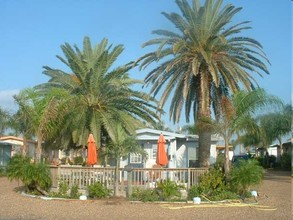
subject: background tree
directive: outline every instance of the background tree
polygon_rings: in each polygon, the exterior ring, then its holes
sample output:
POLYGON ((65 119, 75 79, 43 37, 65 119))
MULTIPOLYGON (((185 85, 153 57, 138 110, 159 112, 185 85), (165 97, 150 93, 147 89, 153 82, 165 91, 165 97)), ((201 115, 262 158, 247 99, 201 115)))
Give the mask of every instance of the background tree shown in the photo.
POLYGON ((173 95, 169 111, 170 117, 174 123, 179 121, 181 112, 184 108, 186 121, 189 122, 191 113, 199 130, 199 158, 200 166, 208 166, 210 153, 211 135, 210 127, 208 125, 211 119, 211 106, 217 105, 219 98, 223 95, 228 95, 229 92, 234 93, 238 91, 242 88, 248 91, 252 90, 258 85, 252 75, 254 73, 259 75, 263 72, 268 73, 266 65, 268 61, 263 51, 260 43, 251 38, 238 35, 243 31, 251 28, 246 21, 235 24, 232 24, 232 19, 241 9, 229 4, 222 6, 223 0, 206 0, 203 6, 196 0, 190 5, 187 0, 175 0, 182 15, 175 13, 161 13, 176 27, 175 31, 171 30, 156 30, 152 32, 159 36, 143 44, 143 47, 150 46, 157 46, 157 49, 144 55, 137 60, 141 63, 141 70, 153 63, 159 64, 149 72, 145 78, 145 82, 152 85, 150 92, 155 96, 160 92, 161 96, 159 103, 160 107, 164 107, 169 97, 173 95))
POLYGON ((291 128, 292 124, 292 106, 288 104, 289 105, 285 105, 281 111, 264 114, 259 117, 259 124, 262 136, 266 140, 265 145, 266 146, 270 145, 273 141, 277 140, 279 144, 280 148, 280 154, 282 154, 282 143, 283 139, 286 135, 288 136, 292 130, 291 128))
POLYGON ((7 129, 11 127, 11 123, 10 125, 11 119, 11 113, 10 115, 9 111, 5 110, 5 109, 0 107, 0 138, 5 133, 7 129))

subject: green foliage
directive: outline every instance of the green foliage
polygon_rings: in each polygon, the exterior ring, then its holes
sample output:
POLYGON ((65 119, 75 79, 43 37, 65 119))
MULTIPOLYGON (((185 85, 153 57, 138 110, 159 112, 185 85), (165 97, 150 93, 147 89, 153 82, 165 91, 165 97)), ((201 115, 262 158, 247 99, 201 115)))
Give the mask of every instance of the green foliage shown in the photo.
POLYGON ((81 156, 76 156, 78 157, 74 157, 74 164, 77 165, 83 165, 84 163, 83 157, 81 156))
POLYGON ((292 159, 290 154, 286 153, 284 153, 281 157, 280 162, 281 168, 285 170, 290 170, 291 168, 291 161, 292 159))
POLYGON ((61 197, 67 197, 68 192, 69 188, 69 187, 68 183, 64 182, 59 182, 58 188, 58 192, 61 197))
POLYGON ((212 167, 208 170, 210 171, 205 173, 199 177, 199 184, 203 192, 207 195, 211 194, 213 191, 218 190, 225 188, 225 179, 223 171, 220 169, 212 167))
POLYGON ((78 185, 73 185, 70 190, 70 196, 69 194, 70 198, 74 199, 78 199, 81 195, 81 193, 79 193, 78 189, 78 185))
POLYGON ((23 155, 15 155, 10 161, 8 164, 7 171, 7 177, 11 180, 15 179, 17 180, 21 180, 30 192, 35 191, 39 191, 37 192, 43 193, 42 190, 46 191, 50 188, 51 184, 50 172, 49 168, 46 164, 42 163, 32 163, 30 162, 30 158, 22 156, 23 155))
POLYGON ((160 199, 159 195, 158 194, 155 190, 151 189, 144 189, 137 187, 135 188, 134 188, 132 193, 130 197, 131 200, 147 202, 159 201, 160 199))
POLYGON ((249 188, 253 185, 259 184, 262 180, 263 176, 263 169, 258 163, 258 161, 251 159, 252 160, 243 161, 239 161, 239 162, 238 166, 233 167, 230 174, 230 186, 232 191, 240 195, 244 195, 248 192, 249 188))
POLYGON ((74 185, 70 188, 67 182, 61 181, 58 185, 58 192, 52 192, 48 195, 51 197, 65 198, 70 199, 78 199, 81 194, 78 190, 78 185, 74 185))
POLYGON ((5 176, 6 176, 6 169, 4 168, 0 168, 0 177, 5 176))
POLYGON ((161 180, 161 181, 157 183, 157 187, 156 190, 159 195, 162 201, 163 200, 167 200, 180 199, 181 196, 180 189, 184 189, 184 186, 180 185, 179 185, 173 181, 172 182, 169 178, 166 180, 161 180))
POLYGON ((188 193, 188 198, 191 199, 194 197, 200 197, 204 200, 208 199, 209 200, 217 200, 230 199, 235 198, 235 197, 234 193, 229 192, 229 188, 227 186, 225 182, 225 178, 224 174, 222 170, 222 166, 218 165, 209 169, 209 171, 203 174, 199 177, 199 181, 198 185, 195 185, 191 187, 188 193))
POLYGON ((106 197, 110 196, 111 190, 107 189, 104 185, 98 182, 97 182, 93 184, 88 186, 88 194, 89 198, 98 199, 102 198, 106 198, 106 197))

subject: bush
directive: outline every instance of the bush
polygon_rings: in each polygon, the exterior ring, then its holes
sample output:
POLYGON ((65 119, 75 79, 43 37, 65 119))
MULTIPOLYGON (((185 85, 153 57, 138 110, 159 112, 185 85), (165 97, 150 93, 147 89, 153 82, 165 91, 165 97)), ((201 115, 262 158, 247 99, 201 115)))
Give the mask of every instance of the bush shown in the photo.
POLYGON ((138 188, 138 187, 133 189, 133 193, 131 194, 130 199, 136 201, 148 202, 159 201, 160 199, 160 198, 156 191, 151 189, 146 189, 138 188))
POLYGON ((73 185, 70 190, 70 198, 75 199, 79 199, 79 197, 83 194, 79 193, 78 189, 78 185, 73 185))
POLYGON ((210 201, 229 199, 233 199, 238 196, 234 193, 229 191, 230 190, 226 184, 224 174, 221 166, 216 166, 211 168, 210 167, 209 171, 203 174, 199 177, 199 181, 198 185, 196 185, 192 186, 188 192, 188 199, 191 199, 195 197, 200 197, 204 200, 212 200, 210 201))
POLYGON ((162 201, 163 200, 167 200, 180 199, 181 196, 180 189, 184 189, 184 186, 176 184, 173 180, 172 182, 169 178, 166 180, 164 180, 157 183, 157 187, 156 190, 162 201))
POLYGON ((110 196, 111 190, 107 189, 104 185, 98 182, 97 182, 93 184, 88 186, 88 196, 91 198, 96 199, 105 198, 109 196, 110 196))
POLYGON ((6 176, 6 169, 2 167, 0 169, 0 177, 5 176, 6 176))
POLYGON ((58 192, 52 192, 48 195, 51 197, 65 198, 72 199, 78 199, 81 194, 78 190, 78 185, 74 185, 70 188, 67 182, 59 182, 58 187, 58 192))
POLYGON ((258 184, 262 181, 263 175, 263 169, 258 163, 258 161, 252 159, 252 160, 245 161, 241 161, 238 166, 232 168, 230 175, 230 186, 233 192, 234 192, 241 196, 245 195, 248 191, 250 186, 258 184))
POLYGON ((50 187, 52 183, 51 181, 49 168, 47 164, 41 163, 32 163, 30 162, 30 158, 22 156, 23 155, 14 155, 16 156, 12 157, 8 164, 7 169, 7 177, 11 180, 15 179, 17 180, 21 180, 29 192, 33 192, 36 191, 42 194, 47 194, 46 192, 50 187))
POLYGON ((281 168, 285 170, 290 170, 291 168, 291 155, 287 153, 284 153, 281 157, 280 162, 281 168))
POLYGON ((78 156, 74 158, 74 164, 77 165, 83 165, 84 164, 83 157, 82 156, 78 156))

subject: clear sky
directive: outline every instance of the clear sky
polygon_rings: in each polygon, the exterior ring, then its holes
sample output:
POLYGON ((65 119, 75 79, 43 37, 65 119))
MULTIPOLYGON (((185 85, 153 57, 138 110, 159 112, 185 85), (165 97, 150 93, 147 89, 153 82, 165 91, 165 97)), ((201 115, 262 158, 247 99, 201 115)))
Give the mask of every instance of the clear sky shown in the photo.
MULTIPOLYGON (((0 0, 0 43, 0 106, 9 109, 14 109, 12 95, 25 88, 34 86, 49 80, 42 73, 42 66, 47 65, 53 68, 65 69, 64 65, 55 56, 63 54, 59 46, 66 42, 77 45, 81 48, 83 37, 90 36, 93 45, 99 42, 106 37, 112 45, 123 44, 125 49, 117 62, 117 66, 136 59, 149 50, 141 47, 142 43, 154 37, 151 33, 152 30, 174 28, 160 12, 179 12, 174 0, 37 0, 0 0)), ((277 95, 287 103, 291 101, 291 89, 292 79, 291 75, 292 53, 292 0, 225 0, 224 3, 230 3, 243 8, 235 17, 234 22, 251 21, 252 30, 245 31, 241 35, 252 37, 261 43, 271 63, 269 67, 270 75, 266 75, 262 78, 257 78, 260 86, 264 88, 271 94, 277 95)), ((131 71, 131 77, 140 79, 144 78, 147 72, 136 69, 131 71)), ((164 123, 172 125, 168 120, 168 114, 164 123)), ((182 115, 181 125, 185 124, 185 120, 182 115)))

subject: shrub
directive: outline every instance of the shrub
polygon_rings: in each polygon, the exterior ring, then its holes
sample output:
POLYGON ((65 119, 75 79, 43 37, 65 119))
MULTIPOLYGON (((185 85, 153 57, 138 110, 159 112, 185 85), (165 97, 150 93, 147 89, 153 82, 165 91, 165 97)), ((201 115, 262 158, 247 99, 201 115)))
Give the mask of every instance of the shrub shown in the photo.
POLYGON ((260 183, 263 177, 263 169, 258 163, 258 161, 251 159, 253 160, 244 161, 240 161, 239 166, 233 167, 230 174, 230 186, 233 192, 234 192, 242 196, 246 194, 251 186, 255 185, 260 183))
POLYGON ((83 194, 79 193, 78 189, 78 185, 73 185, 70 190, 70 198, 75 199, 77 199, 83 194))
POLYGON ((225 182, 225 177, 222 168, 222 166, 216 165, 215 167, 211 167, 208 172, 205 173, 200 176, 198 185, 196 185, 192 186, 188 192, 188 199, 191 199, 195 197, 200 197, 204 200, 216 200, 231 199, 235 198, 236 194, 229 192, 229 188, 227 186, 225 182))
POLYGON ((104 185, 98 182, 97 182, 93 184, 88 186, 88 196, 91 198, 96 199, 105 198, 109 196, 110 196, 111 190, 107 189, 104 185))
POLYGON ((160 200, 159 196, 155 190, 149 189, 144 189, 136 187, 137 188, 134 188, 132 193, 130 197, 131 200, 147 202, 159 201, 160 200))
POLYGON ((0 177, 5 176, 6 176, 6 169, 1 167, 0 170, 0 177))
POLYGON ((180 189, 184 189, 184 186, 176 184, 173 180, 172 182, 169 178, 166 180, 164 180, 157 183, 157 187, 156 190, 158 194, 162 200, 166 200, 179 199, 181 196, 180 189))
POLYGON ((287 153, 284 153, 281 157, 280 162, 281 168, 285 170, 290 170, 291 168, 291 155, 287 153))
POLYGON ((11 180, 15 179, 17 180, 21 180, 29 192, 33 192, 36 191, 42 194, 47 194, 46 190, 47 191, 50 188, 51 184, 50 172, 49 168, 47 164, 41 163, 32 163, 30 162, 30 158, 22 156, 23 155, 15 155, 9 162, 7 168, 7 177, 11 180))
POLYGON ((199 177, 199 184, 202 191, 203 192, 207 195, 209 195, 216 190, 220 190, 225 189, 225 178, 224 174, 222 170, 218 168, 213 167, 209 169, 210 170, 199 177))
POLYGON ((78 185, 74 185, 70 188, 67 182, 59 182, 58 187, 58 192, 52 192, 48 195, 51 197, 65 198, 72 199, 78 199, 81 194, 78 190, 78 185))
POLYGON ((83 165, 84 161, 83 162, 83 157, 82 156, 78 156, 74 158, 74 164, 77 165, 83 165))

